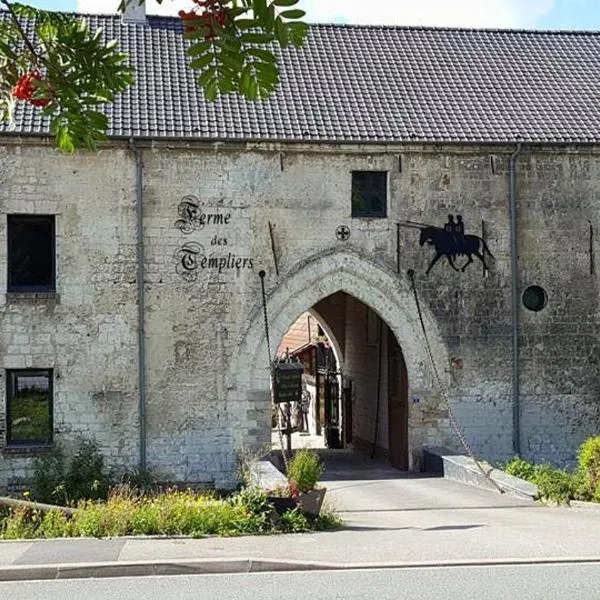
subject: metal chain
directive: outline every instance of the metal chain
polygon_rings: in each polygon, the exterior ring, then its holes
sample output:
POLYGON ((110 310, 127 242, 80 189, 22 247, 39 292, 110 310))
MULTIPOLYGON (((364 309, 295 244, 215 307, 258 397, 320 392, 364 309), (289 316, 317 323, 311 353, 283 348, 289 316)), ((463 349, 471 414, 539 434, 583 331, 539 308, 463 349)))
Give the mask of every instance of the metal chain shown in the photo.
POLYGON ((281 448, 282 456, 286 473, 288 472, 288 466, 289 462, 286 450, 284 446, 281 410, 277 406, 274 401, 274 388, 275 384, 274 367, 271 351, 270 334, 268 320, 265 285, 264 281, 266 274, 262 269, 259 273, 261 280, 261 285, 263 310, 267 349, 268 353, 268 360, 270 375, 271 407, 271 415, 274 408, 277 415, 277 426, 279 442, 281 448))
POLYGON ((449 419, 463 447, 469 456, 475 463, 485 478, 491 482, 501 494, 505 491, 490 477, 490 473, 486 473, 482 465, 476 457, 459 424, 450 405, 447 394, 440 378, 430 345, 423 317, 414 277, 414 270, 409 269, 408 273, 411 283, 419 318, 425 341, 427 350, 438 389, 443 399, 448 412, 449 419))

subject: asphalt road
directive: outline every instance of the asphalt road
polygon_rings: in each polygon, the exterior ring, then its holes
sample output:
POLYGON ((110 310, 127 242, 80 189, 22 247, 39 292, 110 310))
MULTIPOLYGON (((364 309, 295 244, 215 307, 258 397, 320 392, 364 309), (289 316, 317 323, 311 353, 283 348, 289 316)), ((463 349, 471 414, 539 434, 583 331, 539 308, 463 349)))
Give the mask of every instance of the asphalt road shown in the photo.
POLYGON ((19 582, 0 583, 0 597, 15 600, 71 600, 128 599, 161 600, 172 598, 179 600, 217 599, 222 600, 260 600, 264 599, 293 600, 308 598, 319 600, 362 600, 369 598, 380 600, 398 600, 406 598, 412 600, 504 600, 508 599, 529 600, 562 600, 569 598, 580 600, 597 600, 600 596, 600 564, 558 564, 507 566, 446 567, 311 572, 130 578, 19 582))

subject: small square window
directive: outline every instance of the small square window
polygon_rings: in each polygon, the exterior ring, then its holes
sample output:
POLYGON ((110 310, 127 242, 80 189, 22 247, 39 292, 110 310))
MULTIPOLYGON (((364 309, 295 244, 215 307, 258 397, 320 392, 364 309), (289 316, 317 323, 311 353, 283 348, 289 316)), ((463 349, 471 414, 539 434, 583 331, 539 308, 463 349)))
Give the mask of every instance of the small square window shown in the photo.
POLYGON ((55 292, 55 217, 51 215, 8 215, 7 224, 8 252, 8 269, 7 292, 55 292))
POLYGON ((48 445, 52 443, 53 421, 53 370, 12 370, 7 372, 6 382, 7 416, 7 446, 17 446, 48 445))
POLYGON ((383 171, 352 171, 352 217, 360 217, 383 218, 387 217, 387 172, 383 171))

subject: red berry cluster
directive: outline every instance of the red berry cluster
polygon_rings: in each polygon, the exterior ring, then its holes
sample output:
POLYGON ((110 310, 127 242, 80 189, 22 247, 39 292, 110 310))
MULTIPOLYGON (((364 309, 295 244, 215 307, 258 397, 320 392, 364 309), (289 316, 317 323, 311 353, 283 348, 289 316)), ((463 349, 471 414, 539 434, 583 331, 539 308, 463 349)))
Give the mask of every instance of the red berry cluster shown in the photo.
POLYGON ((184 23, 184 30, 186 33, 198 30, 198 23, 203 27, 208 29, 204 39, 211 39, 215 37, 218 31, 226 26, 229 20, 229 14, 227 9, 222 4, 222 0, 193 0, 196 7, 189 11, 180 10, 178 14, 184 23), (185 21, 195 21, 197 24, 186 24, 185 21), (195 12, 200 10, 202 12, 195 12))
POLYGON ((44 107, 49 103, 50 99, 45 97, 35 98, 33 96, 40 82, 45 81, 38 70, 33 70, 21 76, 11 91, 13 96, 20 100, 28 102, 34 106, 39 107, 44 107))

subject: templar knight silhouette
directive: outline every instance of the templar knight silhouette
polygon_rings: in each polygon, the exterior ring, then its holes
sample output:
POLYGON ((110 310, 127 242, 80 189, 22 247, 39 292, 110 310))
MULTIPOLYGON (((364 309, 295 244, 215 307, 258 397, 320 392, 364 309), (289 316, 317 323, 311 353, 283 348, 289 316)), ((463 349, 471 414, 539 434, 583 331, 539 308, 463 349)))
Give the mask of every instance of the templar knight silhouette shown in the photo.
POLYGON ((430 272, 433 267, 442 256, 446 256, 451 267, 458 272, 463 272, 469 264, 473 262, 473 254, 481 261, 485 269, 489 269, 485 261, 485 254, 494 259, 486 243, 481 237, 474 235, 464 235, 464 223, 461 215, 457 215, 455 222, 454 215, 450 214, 447 222, 443 228, 433 226, 417 224, 421 232, 419 242, 420 246, 427 244, 435 247, 436 254, 429 264, 426 274, 430 272), (469 260, 459 269, 454 262, 458 256, 466 256, 469 260))

